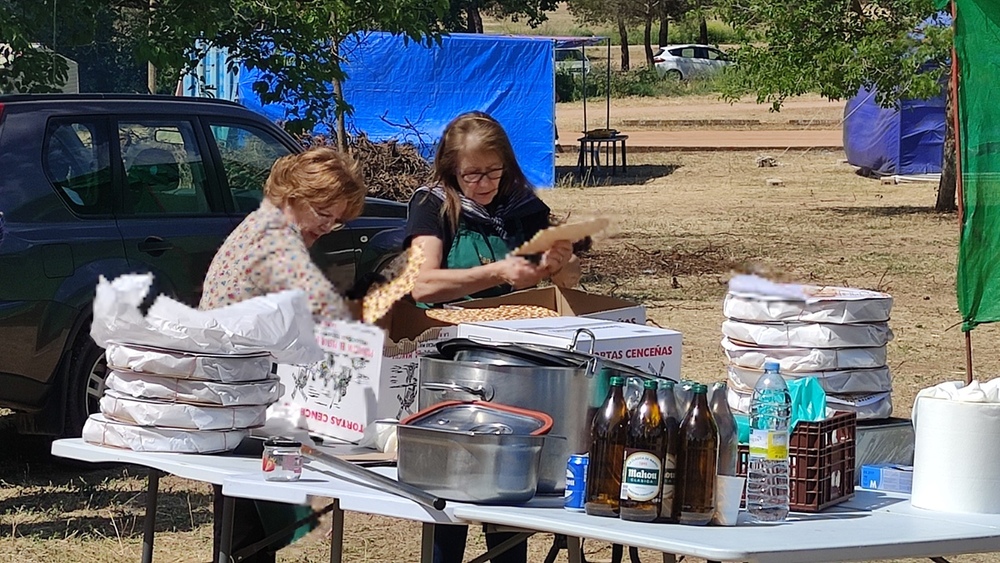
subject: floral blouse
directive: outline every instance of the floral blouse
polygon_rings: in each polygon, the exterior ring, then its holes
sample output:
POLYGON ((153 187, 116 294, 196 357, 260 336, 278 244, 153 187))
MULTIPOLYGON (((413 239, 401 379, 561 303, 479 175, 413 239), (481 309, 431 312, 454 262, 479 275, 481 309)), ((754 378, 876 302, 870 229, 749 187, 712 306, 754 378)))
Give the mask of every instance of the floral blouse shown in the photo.
POLYGON ((200 303, 200 309, 214 309, 266 294, 288 289, 300 289, 305 292, 314 315, 332 319, 352 318, 343 298, 312 260, 298 228, 285 217, 283 211, 265 199, 258 209, 247 216, 227 238, 216 254, 208 270, 200 303))

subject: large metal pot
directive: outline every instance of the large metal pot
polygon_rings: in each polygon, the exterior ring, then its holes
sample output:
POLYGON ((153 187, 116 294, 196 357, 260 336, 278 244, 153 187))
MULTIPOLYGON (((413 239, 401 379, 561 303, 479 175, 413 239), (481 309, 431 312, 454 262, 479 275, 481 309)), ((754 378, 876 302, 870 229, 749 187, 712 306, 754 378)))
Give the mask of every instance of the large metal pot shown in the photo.
POLYGON ((529 501, 536 493, 540 454, 552 421, 546 414, 482 402, 443 402, 422 410, 402 421, 398 427, 398 475, 400 481, 417 487, 441 498, 458 501, 497 504, 519 504, 529 501))
MULTIPOLYGON (((551 365, 517 366, 453 360, 440 355, 420 357, 420 389, 418 395, 418 406, 422 409, 444 400, 465 400, 478 399, 547 413, 554 420, 550 436, 561 436, 566 440, 547 440, 542 450, 538 487, 538 494, 561 493, 565 487, 566 462, 572 453, 587 453, 590 443, 590 430, 593 417, 607 395, 610 375, 626 375, 631 381, 630 387, 641 389, 641 378, 655 376, 585 353, 557 349, 550 359, 551 365), (602 374, 601 367, 613 368, 602 374)), ((535 352, 544 351, 546 347, 532 346, 535 352)), ((482 343, 486 348, 494 345, 482 343)), ((449 350, 446 345, 438 347, 449 350)))

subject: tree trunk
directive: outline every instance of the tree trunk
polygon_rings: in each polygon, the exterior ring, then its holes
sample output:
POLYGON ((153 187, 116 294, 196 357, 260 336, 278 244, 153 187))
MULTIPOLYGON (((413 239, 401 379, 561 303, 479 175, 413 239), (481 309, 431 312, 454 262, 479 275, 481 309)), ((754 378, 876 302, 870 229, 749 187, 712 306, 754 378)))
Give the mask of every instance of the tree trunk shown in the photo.
POLYGON ((644 48, 647 65, 650 69, 654 67, 653 56, 654 55, 651 44, 652 38, 652 26, 654 14, 649 13, 645 16, 644 35, 644 48))
MULTIPOLYGON (((157 92, 156 84, 157 78, 156 68, 152 62, 147 62, 147 94, 156 94, 157 92)), ((152 21, 153 13, 156 8, 155 0, 149 0, 149 24, 152 28, 152 21)))
MULTIPOLYGON (((341 77, 334 76, 333 79, 333 85, 336 108, 335 112, 336 120, 337 148, 342 152, 347 153, 347 137, 344 110, 343 112, 344 102, 341 77)), ((334 40, 332 45, 333 55, 337 61, 341 60, 339 56, 339 40, 334 40)))
POLYGON ((621 71, 627 71, 630 69, 628 31, 623 17, 619 16, 617 19, 618 29, 620 37, 621 61, 621 71))
POLYGON ((482 19, 478 5, 472 2, 467 9, 467 31, 470 33, 476 33, 483 34, 483 24, 482 19))
POLYGON ((699 31, 700 37, 700 43, 706 45, 709 43, 708 35, 707 22, 703 15, 700 19, 699 31))
POLYGON ((935 210, 939 212, 951 212, 957 210, 956 199, 957 177, 956 154, 957 145, 954 127, 954 112, 957 110, 949 77, 948 88, 946 98, 946 113, 945 136, 941 177, 938 188, 935 210))
POLYGON ((658 46, 664 46, 668 44, 668 25, 669 19, 667 11, 667 0, 660 0, 659 5, 660 10, 659 19, 658 46))

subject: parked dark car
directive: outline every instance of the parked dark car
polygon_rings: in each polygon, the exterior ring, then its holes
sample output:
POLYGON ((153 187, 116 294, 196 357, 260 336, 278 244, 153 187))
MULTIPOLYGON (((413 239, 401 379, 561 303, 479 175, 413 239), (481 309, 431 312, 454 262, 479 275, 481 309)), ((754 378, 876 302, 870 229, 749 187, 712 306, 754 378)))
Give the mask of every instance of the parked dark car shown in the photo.
MULTIPOLYGON (((262 117, 234 103, 208 99, 128 95, 0 95, 0 347, 0 406, 15 410, 19 432, 54 435, 78 435, 89 412, 96 412, 106 373, 102 350, 89 337, 92 303, 99 275, 111 279, 123 273, 153 272, 156 291, 196 307, 207 268, 226 235, 261 201, 263 183, 275 158, 303 149, 293 137, 262 117)), ((407 212, 404 204, 369 198, 363 216, 318 240, 312 250, 313 259, 336 285, 344 290, 361 277, 380 268, 398 253, 407 212)))

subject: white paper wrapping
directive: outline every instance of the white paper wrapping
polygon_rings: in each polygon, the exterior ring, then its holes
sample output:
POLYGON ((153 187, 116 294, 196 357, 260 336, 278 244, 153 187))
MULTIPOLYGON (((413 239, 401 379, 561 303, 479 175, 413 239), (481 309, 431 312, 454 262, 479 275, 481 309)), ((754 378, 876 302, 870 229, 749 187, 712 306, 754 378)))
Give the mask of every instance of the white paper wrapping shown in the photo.
POLYGON ((813 300, 791 300, 778 297, 731 293, 726 296, 723 311, 725 316, 731 319, 759 322, 770 322, 791 321, 842 324, 884 322, 889 320, 892 304, 892 298, 886 294, 841 288, 826 288, 833 294, 832 298, 813 300), (857 294, 872 296, 868 298, 853 297, 857 294), (851 298, 839 298, 845 294, 851 298))
POLYGON ((146 452, 166 452, 207 454, 231 451, 250 433, 246 430, 226 431, 192 431, 133 426, 107 420, 100 414, 94 414, 89 417, 84 426, 82 436, 85 442, 97 445, 146 452))
MULTIPOLYGON (((858 370, 849 370, 827 371, 792 373, 781 372, 786 379, 795 379, 805 377, 815 377, 822 388, 829 394, 873 393, 892 392, 891 374, 887 365, 879 368, 858 370)), ((730 383, 735 387, 746 390, 752 390, 763 371, 743 368, 731 365, 728 369, 730 383)))
POLYGON ((886 346, 867 348, 833 348, 829 349, 774 347, 760 347, 755 345, 738 343, 726 338, 722 338, 722 347, 730 363, 743 368, 762 370, 765 362, 770 360, 779 362, 782 373, 793 374, 832 370, 874 369, 887 364, 886 346))
POLYGON ((740 343, 753 344, 760 346, 812 348, 829 349, 829 348, 876 347, 883 346, 892 340, 892 333, 887 323, 874 323, 846 325, 790 322, 786 323, 750 323, 739 321, 727 320, 722 323, 722 331, 725 336, 740 343))
MULTIPOLYGON (((873 394, 863 394, 827 395, 826 417, 830 417, 837 411, 852 411, 856 413, 858 420, 872 420, 888 418, 892 413, 891 393, 875 393, 873 394)), ((732 411, 748 415, 753 390, 737 389, 730 386, 727 395, 728 403, 732 411)))
POLYGON ((196 381, 128 372, 112 371, 105 380, 107 388, 121 395, 135 398, 194 404, 224 406, 246 406, 261 405, 266 406, 277 401, 281 397, 282 387, 277 378, 254 382, 233 384, 212 382, 196 381))
POLYGON ((228 430, 245 429, 262 426, 266 417, 266 405, 225 407, 170 403, 136 399, 120 395, 113 391, 108 391, 100 400, 100 407, 105 419, 141 426, 152 426, 162 428, 197 430, 228 430))
MULTIPOLYGON (((892 303, 892 297, 885 293, 869 290, 853 288, 778 283, 753 275, 736 275, 729 280, 729 294, 762 300, 785 301, 788 305, 769 310, 785 314, 794 313, 793 305, 807 315, 815 314, 829 319, 800 319, 815 322, 838 322, 842 323, 888 321, 892 303), (843 312, 842 320, 837 321, 838 310, 843 312)), ((792 318, 774 318, 773 320, 792 320, 792 318)))
POLYGON ((236 383, 265 380, 270 376, 272 360, 269 354, 265 352, 254 355, 205 355, 173 351, 126 344, 108 343, 105 355, 110 368, 118 370, 165 376, 182 379, 236 383))
POLYGON ((158 296, 144 318, 139 308, 152 283, 152 274, 122 275, 109 283, 102 275, 97 286, 91 334, 97 344, 105 348, 111 343, 129 343, 203 354, 238 354, 268 352, 280 363, 310 363, 322 359, 323 355, 315 340, 312 316, 305 293, 300 290, 289 290, 249 299, 226 307, 207 311, 196 310, 162 295, 158 296))
POLYGON ((949 382, 918 392, 912 412, 915 436, 911 503, 916 507, 947 512, 981 513, 994 514, 1000 513, 1000 405, 998 397, 998 379, 981 384, 977 380, 966 386, 961 382, 949 382))

